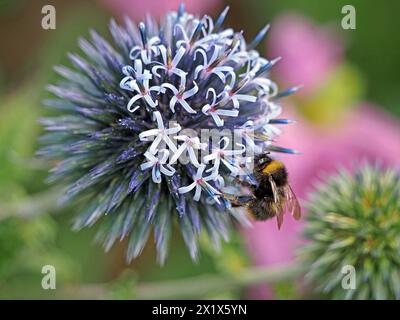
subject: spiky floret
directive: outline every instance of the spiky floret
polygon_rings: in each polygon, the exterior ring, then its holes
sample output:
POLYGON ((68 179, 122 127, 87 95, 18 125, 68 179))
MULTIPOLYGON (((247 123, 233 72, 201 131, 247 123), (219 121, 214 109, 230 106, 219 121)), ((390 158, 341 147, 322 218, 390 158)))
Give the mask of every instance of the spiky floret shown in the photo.
POLYGON ((382 170, 376 166, 364 165, 351 174, 343 170, 339 175, 330 178, 311 195, 305 231, 305 238, 310 241, 301 251, 301 255, 308 271, 306 277, 318 292, 322 292, 335 299, 400 299, 400 291, 400 178, 398 171, 390 169, 382 170), (346 265, 353 266, 355 271, 355 289, 351 290, 351 279, 348 273, 349 278, 343 279, 350 270, 342 269, 346 265), (342 279, 346 285, 342 288, 342 279))
MULTIPOLYGON (((82 39, 78 42, 85 56, 69 54, 74 68, 56 67, 56 71, 65 79, 48 88, 57 98, 46 101, 46 105, 59 112, 55 116, 41 120, 48 133, 41 138, 45 145, 39 154, 59 161, 50 177, 50 181, 61 180, 70 184, 62 201, 67 202, 80 198, 87 208, 76 218, 75 227, 80 228, 94 224, 99 218, 104 221, 99 237, 108 250, 116 240, 128 237, 128 260, 139 255, 153 227, 159 261, 163 262, 167 253, 167 246, 174 220, 178 221, 185 242, 193 259, 198 256, 197 237, 204 228, 217 248, 221 238, 227 239, 231 221, 230 203, 221 197, 221 189, 230 187, 233 177, 240 174, 248 179, 252 151, 258 153, 268 148, 284 152, 292 150, 271 146, 271 140, 281 132, 275 125, 289 123, 286 119, 276 119, 282 110, 277 100, 294 90, 278 93, 276 84, 267 77, 268 71, 277 60, 263 59, 254 49, 266 32, 266 27, 259 33, 251 44, 247 45, 242 34, 221 27, 228 9, 223 11, 215 23, 208 15, 200 18, 184 12, 182 5, 178 12, 167 13, 159 25, 150 17, 137 27, 127 18, 123 27, 111 20, 110 28, 114 47, 95 32, 91 32, 92 43, 82 39), (200 140, 202 129, 217 129, 219 136, 216 142, 211 139, 200 140), (234 142, 232 136, 220 129, 240 129, 239 139, 234 142), (228 150, 233 143, 237 150, 228 150), (207 152, 201 157, 198 152, 207 152), (187 161, 181 161, 184 155, 187 161)), ((245 219, 236 212, 236 218, 245 219)))

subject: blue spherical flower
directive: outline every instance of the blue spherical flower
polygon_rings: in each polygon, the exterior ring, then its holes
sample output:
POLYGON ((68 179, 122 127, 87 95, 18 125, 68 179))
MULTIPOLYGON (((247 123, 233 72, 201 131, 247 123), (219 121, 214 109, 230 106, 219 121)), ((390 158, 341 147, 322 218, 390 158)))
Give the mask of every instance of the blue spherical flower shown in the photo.
POLYGON ((166 14, 160 24, 149 18, 137 27, 127 18, 123 27, 111 20, 110 29, 113 40, 113 46, 94 31, 91 43, 83 39, 79 43, 84 55, 69 55, 74 68, 56 67, 56 71, 65 79, 48 88, 56 97, 45 104, 58 112, 54 116, 41 120, 47 132, 42 139, 45 145, 39 154, 58 161, 49 179, 67 182, 68 186, 63 199, 65 203, 77 199, 87 207, 77 217, 74 227, 79 228, 92 225, 99 220, 103 221, 98 238, 108 250, 116 240, 128 238, 128 261, 139 255, 153 229, 159 262, 164 262, 174 221, 178 223, 184 240, 194 260, 198 254, 197 238, 203 229, 218 248, 221 238, 226 240, 233 220, 246 221, 242 213, 234 211, 221 193, 228 191, 238 192, 234 177, 249 181, 253 180, 251 168, 254 155, 267 150, 286 152, 293 151, 270 144, 281 131, 274 125, 290 123, 285 119, 278 119, 281 109, 278 99, 293 92, 295 88, 279 93, 276 85, 268 76, 268 71, 279 59, 268 60, 261 57, 255 48, 267 32, 268 27, 263 28, 251 43, 247 44, 242 34, 229 29, 221 29, 228 10, 224 10, 215 22, 208 15, 200 18, 184 12, 182 5, 178 11, 166 14))

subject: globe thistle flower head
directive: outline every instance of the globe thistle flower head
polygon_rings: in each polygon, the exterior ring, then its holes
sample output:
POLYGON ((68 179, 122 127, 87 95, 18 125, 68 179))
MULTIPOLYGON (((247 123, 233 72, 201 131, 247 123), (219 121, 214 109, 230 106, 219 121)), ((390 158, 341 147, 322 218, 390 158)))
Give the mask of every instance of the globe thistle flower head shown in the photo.
POLYGON ((49 87, 49 91, 57 97, 46 101, 47 106, 58 111, 57 116, 45 118, 42 122, 47 132, 41 139, 45 145, 39 153, 44 156, 58 161, 50 177, 51 181, 61 180, 69 184, 62 202, 80 200, 87 208, 76 218, 75 227, 80 228, 93 225, 98 219, 103 221, 98 238, 108 250, 116 240, 128 238, 128 260, 140 255, 152 229, 160 263, 164 261, 174 221, 178 222, 184 240, 193 259, 198 255, 197 237, 203 229, 210 237, 217 248, 221 239, 227 240, 233 217, 245 224, 245 217, 231 209, 230 203, 222 196, 222 192, 236 187, 232 179, 239 175, 244 179, 251 180, 251 166, 253 155, 267 150, 293 153, 293 150, 272 146, 272 141, 281 131, 276 125, 291 123, 287 120, 278 118, 281 111, 279 98, 296 91, 292 89, 279 93, 276 85, 268 76, 268 71, 279 59, 268 60, 261 57, 255 48, 268 30, 264 29, 248 45, 241 32, 221 28, 228 9, 222 12, 215 22, 209 16, 199 17, 186 13, 182 5, 177 12, 167 13, 159 24, 149 17, 137 26, 127 18, 124 27, 111 20, 110 29, 113 45, 95 32, 91 32, 91 42, 81 39, 79 43, 84 55, 70 54, 73 68, 55 67, 64 80, 49 87))
POLYGON ((307 273, 306 277, 315 290, 335 299, 400 299, 400 262, 399 258, 400 242, 400 181, 398 171, 390 169, 383 170, 377 166, 365 165, 356 170, 354 174, 344 171, 338 175, 330 178, 313 193, 310 200, 305 231, 305 238, 310 241, 301 251, 301 256, 306 266, 307 273), (341 286, 343 279, 350 270, 346 271, 347 266, 354 267, 355 282, 353 288, 341 286))

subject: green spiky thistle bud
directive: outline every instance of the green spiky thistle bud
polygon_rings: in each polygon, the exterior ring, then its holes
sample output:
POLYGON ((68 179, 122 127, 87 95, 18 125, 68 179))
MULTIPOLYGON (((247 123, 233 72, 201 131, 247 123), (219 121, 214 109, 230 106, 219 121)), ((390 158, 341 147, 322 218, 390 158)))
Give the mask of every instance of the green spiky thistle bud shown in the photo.
POLYGON ((364 165, 352 174, 343 170, 336 176, 328 178, 326 182, 318 186, 315 192, 311 195, 308 207, 307 223, 304 234, 309 243, 300 251, 307 270, 306 279, 318 293, 322 293, 333 299, 400 299, 400 180, 398 171, 390 169, 382 170, 376 166, 364 165), (354 289, 345 284, 352 275, 348 274, 349 266, 354 267, 354 289))

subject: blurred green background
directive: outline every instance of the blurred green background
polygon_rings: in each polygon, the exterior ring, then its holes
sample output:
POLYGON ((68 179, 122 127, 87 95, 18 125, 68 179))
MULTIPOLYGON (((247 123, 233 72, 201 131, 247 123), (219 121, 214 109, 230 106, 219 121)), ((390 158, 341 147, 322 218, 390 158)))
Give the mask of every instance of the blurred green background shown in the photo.
MULTIPOLYGON (((69 64, 65 53, 77 51, 77 38, 88 34, 89 28, 94 28, 106 36, 109 18, 116 13, 100 1, 54 1, 0 0, 0 35, 1 39, 0 64, 0 298, 136 298, 131 288, 153 282, 199 276, 204 276, 205 281, 244 271, 250 264, 250 259, 239 234, 217 254, 210 250, 205 240, 200 263, 192 263, 179 236, 173 237, 172 250, 165 266, 161 267, 156 264, 153 244, 147 245, 141 257, 130 265, 126 264, 124 256, 124 243, 114 247, 110 252, 104 253, 102 247, 93 242, 96 227, 78 232, 71 231, 71 223, 75 208, 57 209, 54 197, 55 191, 45 183, 48 167, 34 156, 40 131, 37 119, 46 112, 40 102, 47 97, 44 86, 56 80, 52 65, 69 64), (41 290, 41 267, 47 264, 55 265, 57 272, 57 290, 41 290), (57 30, 42 30, 41 25, 41 7, 46 4, 55 5, 57 12, 57 30)), ((284 13, 293 12, 304 15, 322 25, 329 25, 345 43, 347 60, 358 72, 362 86, 363 97, 389 112, 396 117, 400 117, 400 76, 400 44, 398 40, 400 1, 390 0, 380 3, 370 0, 351 0, 357 11, 357 30, 344 30, 340 28, 341 9, 349 1, 335 0, 329 1, 307 0, 251 0, 245 1, 233 0, 229 1, 216 1, 209 13, 214 18, 225 5, 232 7, 226 24, 251 36, 267 23, 284 13)), ((246 286, 232 285, 197 293, 200 298, 245 298, 247 290, 246 286)), ((281 280, 276 286, 278 298, 298 297, 298 292, 289 284, 281 280)), ((265 55, 267 48, 260 46, 265 55)))

